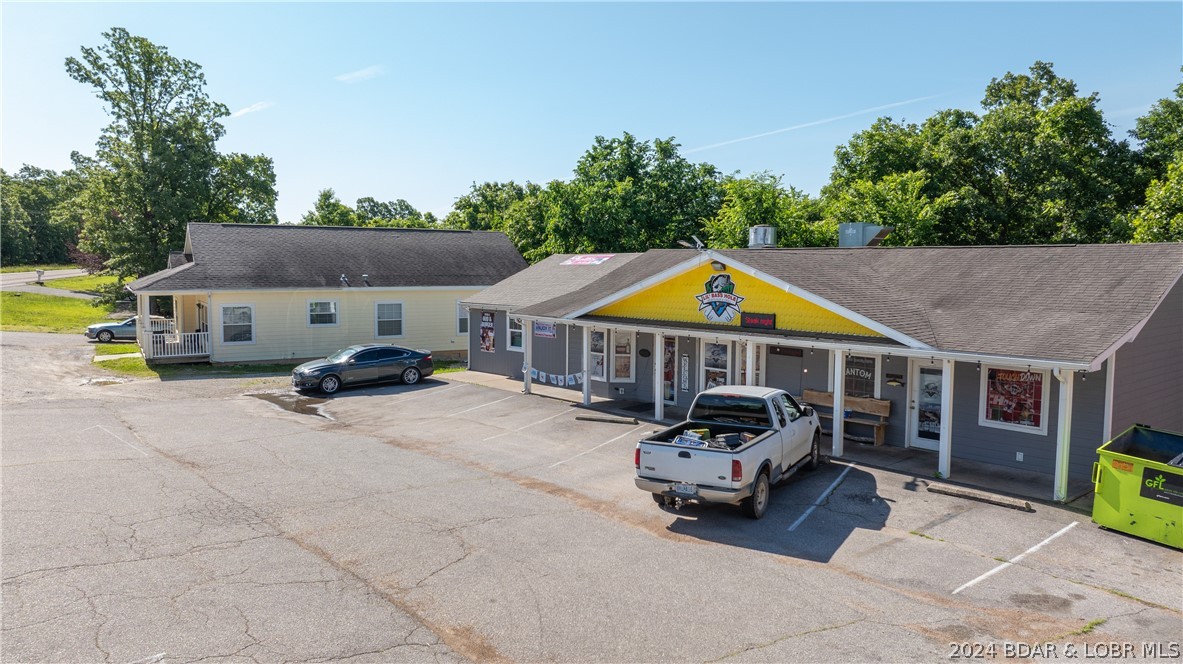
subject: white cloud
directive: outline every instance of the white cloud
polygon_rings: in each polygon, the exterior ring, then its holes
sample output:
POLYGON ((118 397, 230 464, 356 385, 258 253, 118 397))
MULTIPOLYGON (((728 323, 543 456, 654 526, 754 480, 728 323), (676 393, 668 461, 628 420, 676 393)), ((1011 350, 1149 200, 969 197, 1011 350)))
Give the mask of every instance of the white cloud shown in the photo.
POLYGON ((377 77, 383 73, 382 67, 378 65, 373 65, 359 70, 338 75, 334 78, 338 81, 346 83, 352 83, 377 77))
POLYGON ((922 97, 886 104, 792 126, 699 147, 683 151, 682 154, 687 154, 747 141, 833 122, 857 116, 915 103, 935 98, 943 95, 930 95, 922 97))
POLYGON ((255 103, 236 111, 230 115, 230 118, 237 118, 245 115, 251 113, 264 110, 274 105, 273 102, 265 101, 255 103))

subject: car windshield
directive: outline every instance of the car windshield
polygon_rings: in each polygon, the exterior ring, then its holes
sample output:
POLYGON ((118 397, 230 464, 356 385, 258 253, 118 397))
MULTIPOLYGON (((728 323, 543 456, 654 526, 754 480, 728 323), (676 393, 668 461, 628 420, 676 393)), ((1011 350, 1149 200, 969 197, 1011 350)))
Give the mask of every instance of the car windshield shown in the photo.
POLYGON ((349 347, 338 351, 326 358, 328 362, 337 363, 343 362, 353 355, 358 349, 353 347, 349 347))

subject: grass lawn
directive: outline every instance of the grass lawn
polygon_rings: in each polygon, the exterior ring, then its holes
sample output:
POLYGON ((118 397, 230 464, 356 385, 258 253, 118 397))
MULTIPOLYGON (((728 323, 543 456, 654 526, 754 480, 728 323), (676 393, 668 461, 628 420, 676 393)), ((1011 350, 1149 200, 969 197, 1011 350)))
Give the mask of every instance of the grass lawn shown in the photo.
POLYGON ((453 361, 434 361, 434 374, 439 374, 463 371, 467 368, 465 362, 453 361))
POLYGON ((109 343, 95 342, 92 345, 95 351, 95 356, 115 355, 141 352, 139 346, 133 342, 126 342, 122 343, 114 342, 109 343))
POLYGON ((0 267, 0 273, 31 272, 40 269, 48 271, 51 270, 76 269, 79 267, 71 264, 52 264, 50 265, 7 265, 0 267))
POLYGON ((99 287, 115 283, 116 279, 115 275, 85 275, 82 276, 48 280, 42 282, 44 286, 51 288, 88 293, 97 293, 99 287))
POLYGON ((163 380, 178 378, 200 377, 204 376, 215 377, 229 377, 241 375, 288 375, 296 364, 243 364, 221 365, 199 364, 150 365, 142 358, 121 358, 95 363, 95 366, 119 374, 136 377, 157 377, 163 380))
POLYGON ((34 293, 14 292, 0 292, 0 330, 9 331, 73 333, 81 334, 87 325, 104 321, 114 308, 108 305, 97 307, 91 305, 89 301, 77 298, 49 296, 34 293))

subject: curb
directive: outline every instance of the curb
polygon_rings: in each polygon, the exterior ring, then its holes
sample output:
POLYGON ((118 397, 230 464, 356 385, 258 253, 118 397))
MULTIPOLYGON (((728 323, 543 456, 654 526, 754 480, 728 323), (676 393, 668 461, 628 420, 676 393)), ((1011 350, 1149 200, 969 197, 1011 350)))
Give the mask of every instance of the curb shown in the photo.
POLYGON ((638 424, 638 420, 635 418, 626 418, 605 416, 579 415, 575 417, 576 420, 585 421, 609 423, 622 424, 638 424))
POLYGON ((1025 512, 1035 512, 1030 502, 1023 500, 999 495, 962 487, 944 484, 930 484, 926 487, 929 492, 977 501, 1014 509, 1025 512))

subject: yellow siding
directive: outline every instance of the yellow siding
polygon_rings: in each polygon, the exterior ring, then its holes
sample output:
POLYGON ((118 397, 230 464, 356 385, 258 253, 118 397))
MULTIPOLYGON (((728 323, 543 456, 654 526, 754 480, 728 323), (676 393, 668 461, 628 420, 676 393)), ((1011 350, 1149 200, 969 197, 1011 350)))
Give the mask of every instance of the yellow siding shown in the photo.
MULTIPOLYGON (((729 328, 740 328, 740 316, 736 315, 730 322, 714 322, 707 319, 696 296, 705 294, 707 281, 718 273, 709 264, 705 264, 593 312, 589 315, 674 322, 707 323, 729 328)), ((756 278, 734 270, 726 270, 735 286, 734 293, 744 298, 738 305, 742 312, 775 313, 777 329, 789 331, 881 337, 879 333, 815 304, 756 278)))
POLYGON ((467 335, 457 334, 457 301, 474 294, 476 290, 410 290, 386 290, 270 292, 264 291, 214 292, 210 309, 210 328, 214 362, 294 359, 320 357, 351 344, 379 342, 438 352, 467 351, 467 335), (225 344, 222 340, 222 305, 254 305, 254 344, 225 344), (376 337, 375 302, 403 302, 403 337, 376 337), (336 326, 317 327, 308 325, 308 303, 312 300, 335 300, 338 304, 338 322, 336 326))

